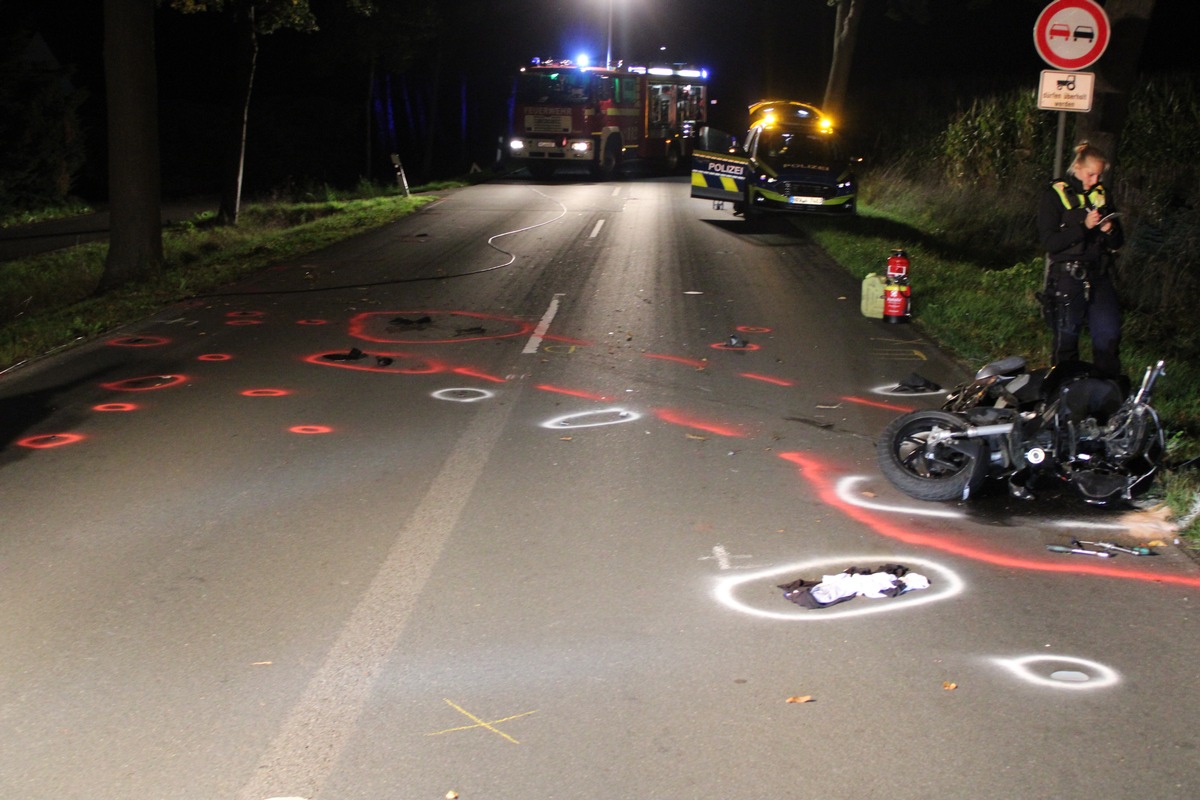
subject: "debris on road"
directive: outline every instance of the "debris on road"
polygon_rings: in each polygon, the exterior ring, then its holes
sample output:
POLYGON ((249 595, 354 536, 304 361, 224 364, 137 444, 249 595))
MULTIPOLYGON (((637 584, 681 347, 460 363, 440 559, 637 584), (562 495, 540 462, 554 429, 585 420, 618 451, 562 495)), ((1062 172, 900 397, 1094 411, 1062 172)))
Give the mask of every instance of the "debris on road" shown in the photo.
POLYGON ((1136 556, 1143 556, 1158 555, 1148 547, 1144 546, 1126 547, 1112 542, 1104 541, 1083 541, 1076 539, 1072 539, 1072 547, 1080 547, 1089 546, 1103 549, 1104 550, 1124 553, 1136 556))
POLYGON ((938 384, 914 372, 912 372, 898 383, 893 390, 900 392, 932 392, 939 391, 943 388, 938 384))
POLYGON ((396 317, 389 321, 388 328, 411 329, 421 330, 433 323, 430 316, 423 316, 415 320, 403 317, 396 317))
POLYGON ((815 699, 809 695, 804 696, 793 696, 787 698, 786 703, 807 703, 812 701, 815 699))
POLYGON ((1078 547, 1070 547, 1059 545, 1047 545, 1046 550, 1053 552, 1067 554, 1085 555, 1103 558, 1107 558, 1112 557, 1113 553, 1092 550, 1078 547))
POLYGON ((910 591, 926 589, 931 585, 926 576, 912 572, 905 566, 897 564, 885 564, 874 570, 852 566, 837 574, 823 576, 821 582, 799 579, 779 586, 788 600, 804 607, 818 609, 844 602, 860 595, 869 598, 897 597, 910 591))
POLYGON ((957 683, 952 682, 948 681, 943 681, 943 689, 949 691, 957 689, 958 687, 957 683))
POLYGON ((332 361, 353 361, 362 359, 366 356, 363 351, 356 347, 352 347, 348 352, 342 353, 329 353, 321 356, 322 359, 332 361))

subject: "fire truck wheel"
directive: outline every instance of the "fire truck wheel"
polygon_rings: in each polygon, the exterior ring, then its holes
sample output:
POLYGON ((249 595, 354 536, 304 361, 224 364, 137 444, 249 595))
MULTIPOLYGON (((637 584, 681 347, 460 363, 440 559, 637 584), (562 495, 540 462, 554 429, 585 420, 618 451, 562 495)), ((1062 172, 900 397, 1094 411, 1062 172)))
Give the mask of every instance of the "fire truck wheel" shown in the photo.
POLYGON ((666 171, 670 174, 674 174, 680 171, 681 163, 681 157, 679 149, 673 145, 668 147, 666 155, 665 164, 666 171))
POLYGON ((594 168, 596 177, 602 180, 610 180, 614 178, 619 164, 619 156, 621 149, 621 142, 618 136, 612 136, 607 140, 600 163, 594 168))

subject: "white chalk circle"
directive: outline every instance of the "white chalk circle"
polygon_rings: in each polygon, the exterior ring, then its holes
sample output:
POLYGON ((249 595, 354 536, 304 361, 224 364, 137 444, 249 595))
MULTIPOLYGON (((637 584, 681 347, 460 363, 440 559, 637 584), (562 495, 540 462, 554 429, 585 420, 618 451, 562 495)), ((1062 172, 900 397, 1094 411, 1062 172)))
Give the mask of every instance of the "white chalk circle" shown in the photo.
POLYGON ((1070 656, 1052 655, 1032 655, 1016 658, 994 658, 993 661, 1024 681, 1043 687, 1076 691, 1100 689, 1116 685, 1120 681, 1119 673, 1107 666, 1094 661, 1070 656))
POLYGON ((945 566, 921 557, 876 554, 839 556, 789 564, 751 573, 743 573, 720 578, 713 593, 717 600, 731 609, 762 618, 802 622, 828 621, 866 615, 902 611, 953 597, 963 591, 964 583, 957 574, 945 566), (815 580, 826 574, 835 574, 851 566, 873 568, 884 563, 902 564, 915 572, 925 575, 930 581, 930 589, 912 591, 898 597, 874 599, 860 597, 825 609, 810 609, 794 605, 784 597, 777 585, 796 578, 815 580), (745 599, 752 587, 758 590, 753 601, 745 599))
POLYGON ((542 423, 542 428, 557 429, 584 428, 611 425, 634 421, 641 418, 641 414, 618 408, 611 408, 577 413, 555 418, 542 423))
POLYGON ((447 401, 469 403, 493 398, 495 396, 493 392, 476 388, 450 388, 436 391, 431 394, 434 398, 447 401))
POLYGON ((956 510, 937 507, 927 504, 919 506, 911 505, 899 505, 868 500, 856 487, 867 480, 866 476, 851 476, 840 478, 836 484, 836 495, 845 503, 865 509, 889 513, 959 519, 966 517, 964 513, 956 510))

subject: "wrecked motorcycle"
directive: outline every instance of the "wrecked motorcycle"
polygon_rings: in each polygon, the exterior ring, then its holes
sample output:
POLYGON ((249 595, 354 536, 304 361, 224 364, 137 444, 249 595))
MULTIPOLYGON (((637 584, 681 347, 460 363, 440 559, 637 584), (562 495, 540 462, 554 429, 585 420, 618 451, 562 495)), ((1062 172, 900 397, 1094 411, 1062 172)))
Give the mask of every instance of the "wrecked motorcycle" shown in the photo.
POLYGON ((1010 492, 1017 497, 1032 498, 1030 489, 1047 479, 1070 484, 1087 502, 1100 505, 1129 500, 1149 487, 1166 451, 1164 430, 1150 399, 1156 380, 1165 374, 1162 360, 1147 369, 1137 392, 1125 392, 1118 382, 1097 376, 1090 365, 1077 362, 1040 370, 1028 371, 1025 359, 1018 356, 995 361, 980 369, 975 378, 951 391, 941 409, 912 411, 890 422, 877 443, 877 458, 881 471, 893 485, 914 498, 930 501, 965 500, 979 490, 987 479, 1007 479, 1010 492))

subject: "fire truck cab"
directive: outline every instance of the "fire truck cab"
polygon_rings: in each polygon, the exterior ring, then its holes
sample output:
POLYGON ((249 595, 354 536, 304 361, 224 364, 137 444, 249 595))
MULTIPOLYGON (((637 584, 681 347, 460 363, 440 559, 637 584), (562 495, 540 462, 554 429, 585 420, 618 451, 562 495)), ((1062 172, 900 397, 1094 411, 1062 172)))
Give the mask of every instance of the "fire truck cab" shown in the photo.
POLYGON ((670 172, 689 162, 707 101, 707 73, 686 66, 590 68, 563 61, 538 61, 518 73, 508 155, 513 166, 525 166, 536 179, 548 178, 559 166, 581 165, 598 178, 612 178, 624 157, 659 160, 670 172))
POLYGON ((725 151, 699 150, 693 157, 691 197, 731 202, 735 213, 741 213, 748 222, 765 212, 824 212, 854 214, 856 210, 856 182, 852 167, 854 162, 847 154, 828 117, 814 106, 799 101, 761 101, 749 107, 750 126, 741 147, 732 147, 725 151))

